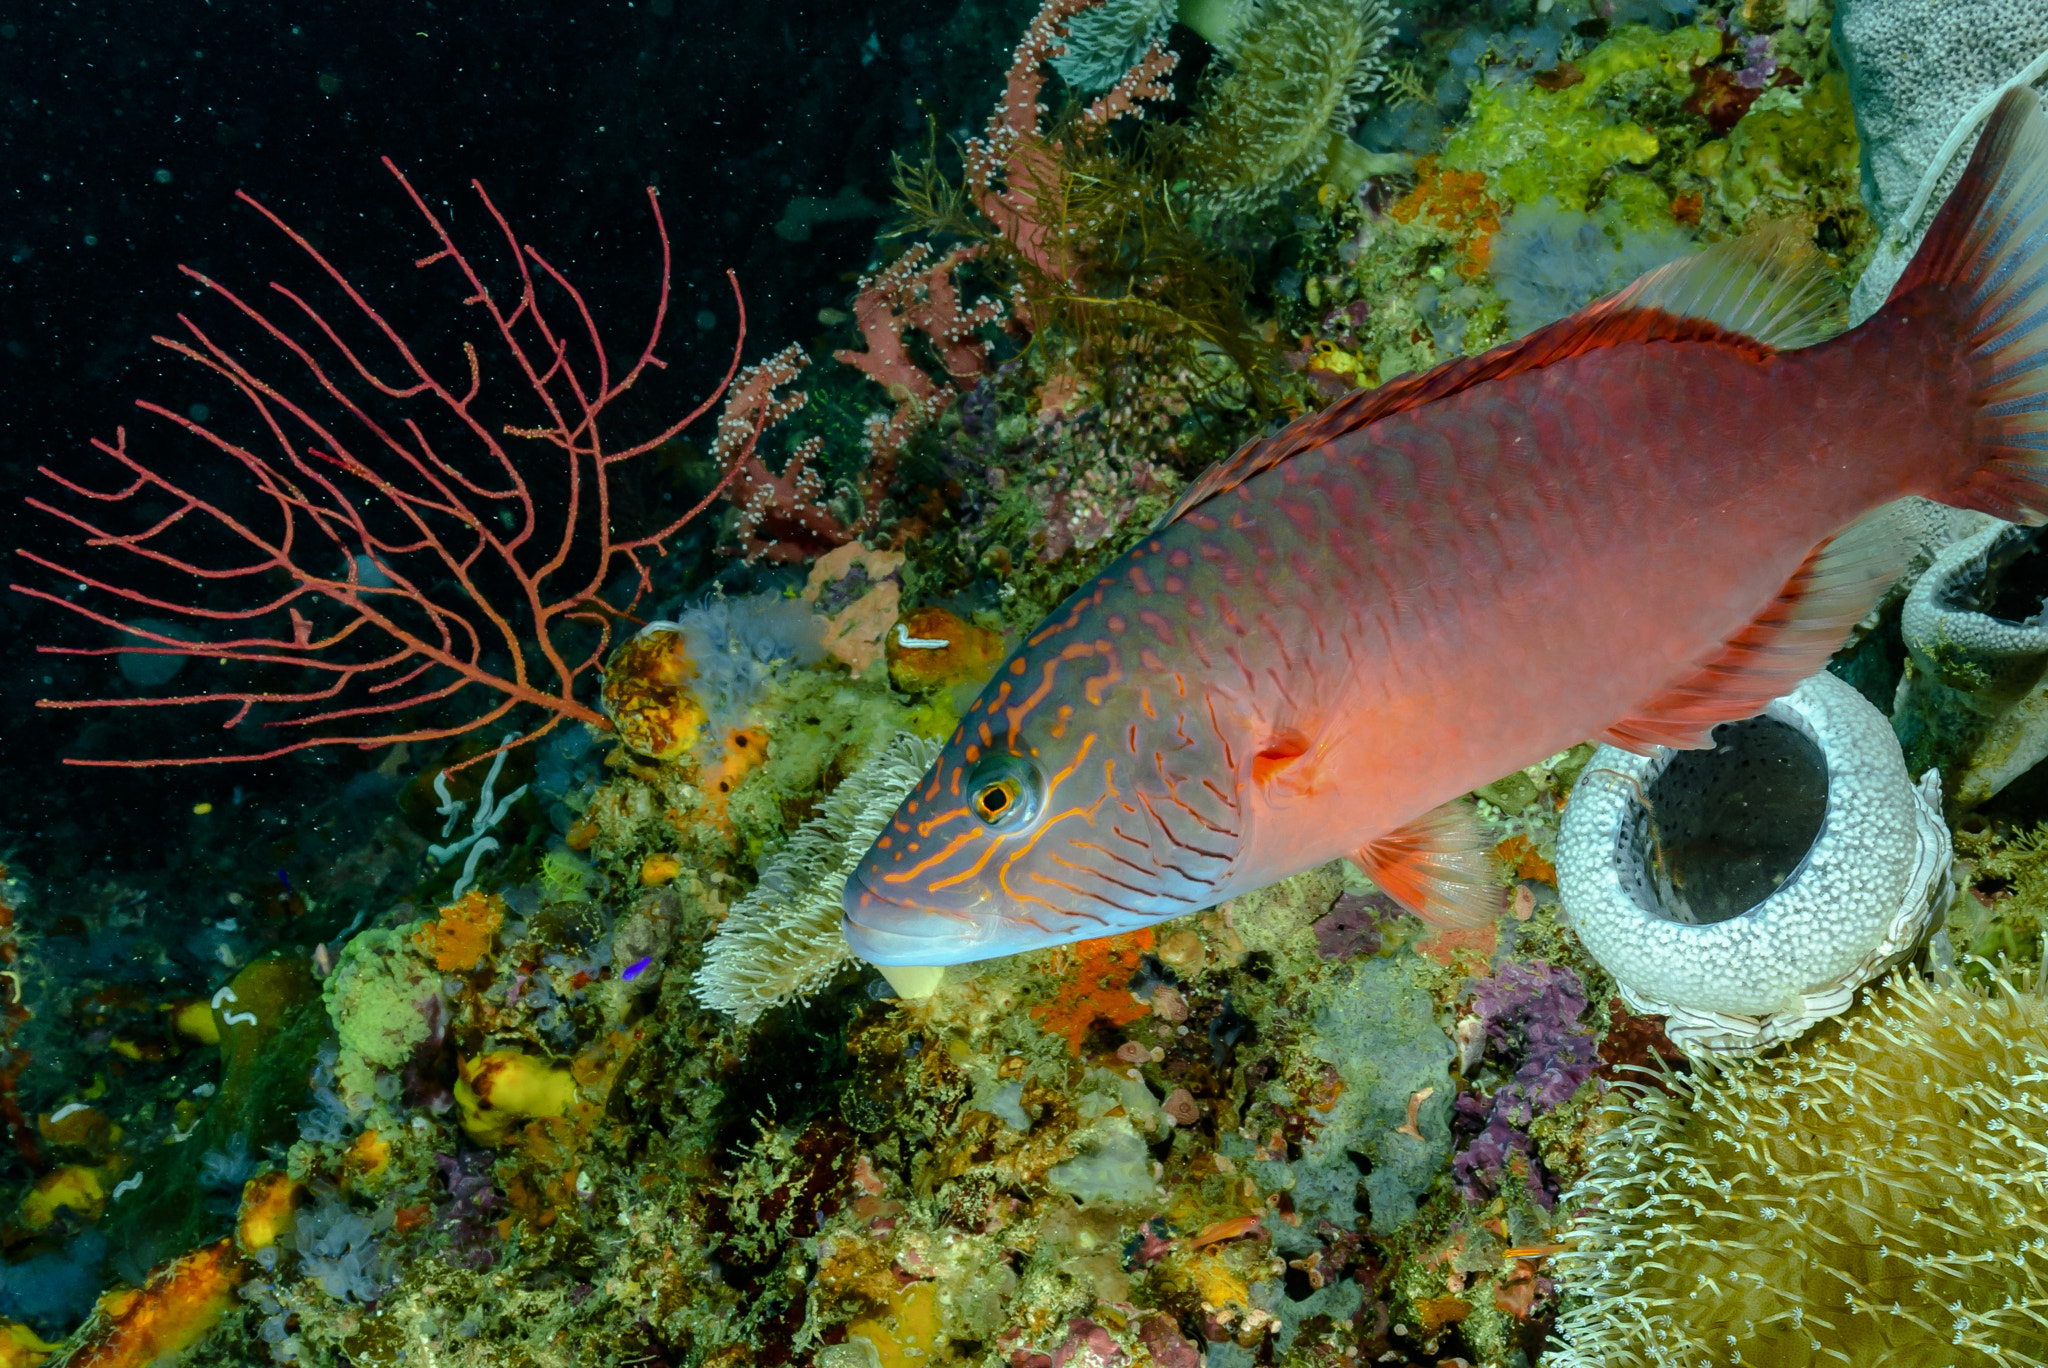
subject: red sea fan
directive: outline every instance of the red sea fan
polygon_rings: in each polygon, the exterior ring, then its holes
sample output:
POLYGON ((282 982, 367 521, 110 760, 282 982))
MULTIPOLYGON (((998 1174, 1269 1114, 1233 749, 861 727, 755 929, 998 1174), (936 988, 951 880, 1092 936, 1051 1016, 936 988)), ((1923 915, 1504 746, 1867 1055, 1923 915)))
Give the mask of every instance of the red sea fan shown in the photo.
POLYGON ((69 760, 98 766, 184 765, 265 759, 321 745, 371 747, 460 736, 531 704, 541 719, 513 730, 501 750, 569 720, 610 727, 574 690, 607 648, 611 624, 648 590, 648 560, 719 495, 751 454, 756 425, 716 489, 680 517, 621 532, 617 468, 667 443, 715 404, 733 379, 746 329, 743 303, 731 364, 714 392, 675 422, 641 418, 637 436, 613 436, 647 411, 644 393, 619 401, 665 364, 656 354, 670 304, 671 245, 654 190, 647 191, 662 263, 645 344, 614 361, 584 293, 517 233, 479 184, 472 183, 499 250, 483 257, 459 248, 450 228, 388 158, 384 162, 424 223, 431 251, 414 264, 460 294, 455 347, 412 342, 308 239, 247 193, 239 195, 315 266, 310 287, 271 284, 269 299, 246 297, 188 266, 182 273, 251 326, 229 337, 180 314, 184 335, 153 340, 222 379, 247 406, 240 428, 140 400, 139 409, 197 439, 197 456, 138 455, 127 428, 93 444, 106 459, 103 475, 41 467, 62 494, 27 501, 81 535, 72 551, 18 553, 60 579, 57 588, 12 587, 106 628, 120 645, 39 647, 57 655, 167 657, 215 671, 218 685, 176 695, 40 700, 46 709, 224 706, 229 730, 247 722, 284 731, 277 744, 160 758, 69 760))

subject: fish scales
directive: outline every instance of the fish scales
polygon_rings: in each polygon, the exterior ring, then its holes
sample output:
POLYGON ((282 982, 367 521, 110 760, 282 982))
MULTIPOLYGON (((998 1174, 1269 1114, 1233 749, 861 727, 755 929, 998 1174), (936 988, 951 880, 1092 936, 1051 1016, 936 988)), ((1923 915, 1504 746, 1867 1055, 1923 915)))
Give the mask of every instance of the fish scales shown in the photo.
POLYGON ((1444 393, 1347 427, 1340 404, 1206 478, 1191 503, 1066 601, 1008 660, 848 884, 846 932, 855 951, 884 964, 946 963, 1129 929, 1197 909, 1336 857, 1360 857, 1398 898, 1458 865, 1443 804, 1507 772, 1618 726, 1696 743, 1713 720, 1761 708, 1789 661, 1810 673, 1883 585, 1860 560, 1866 514, 1909 492, 1991 507, 2017 489, 2039 507, 2042 409, 2027 379, 2048 308, 2026 317, 1998 295, 2016 279, 2048 303, 2047 208, 2000 232, 1983 182, 1999 170, 2048 198, 2048 132, 2032 104, 2004 118, 2006 168, 1976 164, 1948 216, 1985 214, 1974 248, 1954 225, 1922 254, 1937 256, 1875 319, 1834 340, 1782 349, 1769 337, 1799 338, 1797 317, 1760 341, 1728 328, 1712 308, 1658 313, 1702 277, 1752 266, 1788 293, 1810 288, 1768 243, 1668 269, 1522 347, 1467 364, 1483 384, 1434 373, 1415 383, 1444 393))

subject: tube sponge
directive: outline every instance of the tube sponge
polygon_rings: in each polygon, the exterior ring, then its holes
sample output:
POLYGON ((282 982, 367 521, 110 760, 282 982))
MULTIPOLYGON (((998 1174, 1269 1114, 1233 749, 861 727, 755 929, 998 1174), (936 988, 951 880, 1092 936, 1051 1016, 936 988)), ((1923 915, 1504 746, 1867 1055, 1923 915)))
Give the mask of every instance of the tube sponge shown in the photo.
POLYGON ((1586 1175, 1563 1199, 1577 1214, 1554 1268, 1571 1301, 1558 1322, 1557 1368, 1766 1364, 1780 1368, 2041 1363, 2048 1355, 2048 1167, 2048 1004, 2038 970, 2021 975, 1995 969, 1983 990, 1903 973, 1867 995, 1862 1010, 1779 1055, 1729 1065, 1695 1059, 1693 1072, 1627 1091, 1606 1104, 1611 1125, 1590 1142, 1586 1175))

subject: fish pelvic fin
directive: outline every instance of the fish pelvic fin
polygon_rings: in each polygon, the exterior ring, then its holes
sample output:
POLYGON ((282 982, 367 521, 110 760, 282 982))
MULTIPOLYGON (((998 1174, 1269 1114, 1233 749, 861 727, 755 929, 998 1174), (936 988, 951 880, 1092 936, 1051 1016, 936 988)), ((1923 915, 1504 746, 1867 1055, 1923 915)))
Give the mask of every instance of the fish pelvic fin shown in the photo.
POLYGON ((1846 330, 1849 302, 1825 261, 1796 220, 1777 223, 1656 269, 1621 291, 1509 344, 1342 397, 1319 413, 1302 418, 1274 436, 1252 442, 1196 479, 1160 521, 1160 527, 1290 458, 1392 415, 1429 404, 1458 392, 1604 348, 1657 341, 1717 344, 1761 363, 1779 352, 1818 344, 1846 330))
POLYGON ((1754 715, 1823 667, 1851 629, 1867 614, 1905 567, 1912 547, 1893 503, 1875 509, 1811 551, 1785 585, 1756 616, 1695 669, 1595 739, 1640 754, 1658 745, 1683 750, 1707 748, 1714 726, 1754 715))
POLYGON ((1506 908, 1506 890, 1497 880, 1491 842, 1474 808, 1462 799, 1443 805, 1361 847, 1349 857, 1384 893, 1432 925, 1473 929, 1493 922, 1506 908))
POLYGON ((1887 308, 1923 287, 1943 288, 1954 296, 1972 372, 1972 446, 1979 467, 1959 490, 1937 496, 1942 502, 2036 525, 2048 517, 2048 125, 2035 94, 2023 87, 2008 92, 1996 107, 1964 173, 1893 292, 1887 308))

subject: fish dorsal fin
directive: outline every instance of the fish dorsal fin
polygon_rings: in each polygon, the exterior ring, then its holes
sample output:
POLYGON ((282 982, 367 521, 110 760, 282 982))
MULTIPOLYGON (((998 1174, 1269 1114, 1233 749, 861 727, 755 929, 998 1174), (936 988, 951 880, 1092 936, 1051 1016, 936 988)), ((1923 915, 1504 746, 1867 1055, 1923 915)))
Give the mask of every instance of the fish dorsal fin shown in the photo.
POLYGON ((1845 332, 1849 321, 1849 298, 1798 220, 1782 220, 1649 272, 1613 298, 1618 307, 1655 311, 1712 324, 1727 333, 1779 352, 1810 347, 1845 332))
POLYGON ((1161 521, 1160 527, 1177 520, 1191 509, 1298 454, 1391 415, 1419 407, 1476 386, 1615 345, 1656 341, 1719 343, 1762 362, 1779 351, 1809 346, 1840 333, 1847 325, 1847 297, 1797 222, 1786 220, 1651 271, 1624 290, 1511 343, 1347 396, 1267 439, 1251 443, 1198 477, 1161 521))
POLYGON ((1461 799, 1441 806, 1363 846, 1350 857, 1384 893, 1435 926, 1473 928, 1491 923, 1506 907, 1506 890, 1496 880, 1490 841, 1474 809, 1461 799))
POLYGON ((1721 723, 1753 716, 1823 667, 1848 633, 1880 598, 1906 565, 1911 546, 1891 504, 1867 514, 1810 553, 1780 591, 1759 614, 1706 661, 1595 739, 1639 753, 1660 745, 1682 750, 1709 747, 1711 730, 1721 723))

